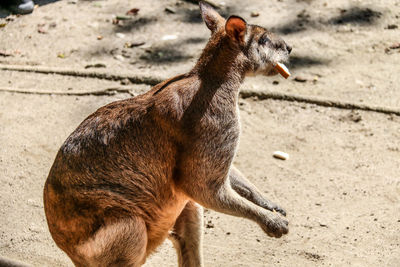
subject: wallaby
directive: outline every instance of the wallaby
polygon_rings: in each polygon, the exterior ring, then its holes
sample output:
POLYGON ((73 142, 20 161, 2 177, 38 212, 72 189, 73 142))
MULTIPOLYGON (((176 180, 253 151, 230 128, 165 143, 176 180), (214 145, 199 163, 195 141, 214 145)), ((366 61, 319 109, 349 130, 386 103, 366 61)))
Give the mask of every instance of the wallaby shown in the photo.
POLYGON ((143 95, 109 104, 99 109, 83 121, 67 139, 59 150, 44 187, 44 204, 49 230, 56 244, 66 252, 76 266, 141 266, 147 258, 168 236, 172 240, 178 254, 179 266, 203 266, 201 245, 202 241, 203 207, 220 212, 253 220, 271 237, 280 237, 288 232, 288 222, 280 215, 286 215, 284 210, 264 197, 232 164, 238 144, 240 130, 238 105, 239 87, 247 74, 277 75, 274 64, 288 60, 291 49, 282 39, 259 26, 248 24, 239 16, 232 16, 225 20, 210 5, 199 3, 203 20, 213 34, 192 71, 160 83, 143 95))

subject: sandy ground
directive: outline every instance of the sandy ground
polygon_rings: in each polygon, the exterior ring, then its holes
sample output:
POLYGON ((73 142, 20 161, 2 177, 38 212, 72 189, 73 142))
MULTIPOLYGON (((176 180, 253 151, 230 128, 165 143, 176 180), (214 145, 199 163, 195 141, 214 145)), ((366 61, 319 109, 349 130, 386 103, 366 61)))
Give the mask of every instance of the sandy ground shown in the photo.
MULTIPOLYGON (((207 210, 205 214, 204 254, 206 266, 400 266, 400 116, 379 113, 331 108, 301 103, 247 98, 239 100, 243 133, 235 165, 271 199, 279 203, 287 210, 291 233, 280 239, 269 239, 255 223, 207 210), (271 155, 277 149, 291 154, 288 161, 275 160, 271 155)), ((189 70, 207 41, 209 32, 202 22, 196 5, 179 1, 138 0, 126 5, 126 1, 48 1, 36 1, 40 5, 31 15, 15 17, 0 8, 0 65, 5 66, 14 65, 59 67, 80 70, 91 64, 105 64, 101 71, 170 77, 189 70), (131 8, 140 8, 136 16, 117 25, 111 22, 116 15, 123 15, 131 8), (143 45, 129 48, 127 43, 143 45), (174 13, 164 11, 168 6, 174 13)), ((225 1, 220 10, 224 15, 239 14, 250 22, 272 28, 294 47, 290 66, 294 78, 289 79, 260 77, 247 79, 241 88, 258 91, 291 93, 328 98, 334 100, 396 108, 400 107, 400 49, 388 48, 400 41, 400 3, 394 0, 380 1, 314 1, 310 0, 252 1, 225 1), (259 17, 252 17, 250 12, 259 12, 259 17), (298 83, 294 76, 307 81, 298 83)), ((48 232, 43 210, 42 188, 59 146, 84 118, 104 104, 149 90, 149 85, 137 85, 116 81, 1 70, 0 78, 0 256, 21 260, 34 266, 73 266, 65 254, 56 247, 48 232), (109 96, 69 96, 10 93, 1 89, 22 89, 26 91, 85 92, 115 87, 128 88, 132 94, 119 93, 109 96)), ((171 244, 167 240, 148 261, 145 266, 176 266, 176 257, 171 244)))

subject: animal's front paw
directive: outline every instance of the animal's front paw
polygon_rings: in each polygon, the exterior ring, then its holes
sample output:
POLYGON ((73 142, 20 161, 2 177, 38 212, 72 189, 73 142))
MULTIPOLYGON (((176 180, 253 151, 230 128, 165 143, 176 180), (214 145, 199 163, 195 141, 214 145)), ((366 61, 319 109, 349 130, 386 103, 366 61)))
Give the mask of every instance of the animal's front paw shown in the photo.
POLYGON ((286 216, 286 211, 278 205, 270 201, 264 201, 261 206, 266 209, 270 211, 274 211, 278 212, 284 216, 286 216))
POLYGON ((275 237, 278 238, 285 234, 287 234, 289 230, 288 226, 289 222, 284 218, 283 218, 276 214, 270 214, 269 216, 265 218, 265 222, 261 225, 262 229, 271 237, 275 237))

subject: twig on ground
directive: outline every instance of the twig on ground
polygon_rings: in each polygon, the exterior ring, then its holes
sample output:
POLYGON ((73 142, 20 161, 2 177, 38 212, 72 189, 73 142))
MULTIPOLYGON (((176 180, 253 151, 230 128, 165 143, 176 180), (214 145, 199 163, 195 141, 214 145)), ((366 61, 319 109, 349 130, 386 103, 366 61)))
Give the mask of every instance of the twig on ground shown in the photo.
POLYGON ((378 112, 380 113, 400 115, 400 110, 388 107, 377 106, 339 101, 340 100, 335 100, 320 98, 309 96, 304 96, 292 94, 272 92, 264 92, 248 90, 243 90, 240 92, 240 96, 245 99, 251 97, 255 97, 260 100, 267 99, 281 100, 295 102, 301 102, 305 103, 319 105, 317 106, 332 107, 342 109, 352 109, 370 111, 378 112))
MULTIPOLYGON (((338 100, 319 98, 310 96, 306 96, 284 93, 262 91, 242 90, 240 93, 240 97, 245 98, 255 97, 260 100, 269 99, 313 104, 326 107, 332 107, 342 109, 350 109, 370 111, 388 114, 392 114, 400 116, 400 110, 395 108, 380 106, 376 106, 364 104, 345 102, 338 100)), ((166 79, 159 77, 146 76, 134 75, 136 76, 115 74, 106 72, 100 72, 85 70, 75 70, 55 68, 51 67, 33 66, 5 65, 0 64, 0 70, 28 72, 47 74, 56 74, 70 76, 92 78, 111 80, 120 81, 126 79, 135 84, 145 84, 153 86, 161 82, 166 79)), ((1 91, 31 94, 46 94, 69 95, 112 95, 118 93, 131 93, 128 89, 123 89, 111 88, 99 91, 81 92, 51 92, 35 91, 20 89, 4 88, 0 90, 1 91)))
POLYGON ((144 76, 134 75, 124 75, 116 74, 105 72, 98 72, 90 70, 76 70, 57 68, 52 67, 34 66, 5 65, 0 64, 0 70, 27 72, 39 73, 46 74, 57 74, 61 75, 70 76, 90 78, 95 78, 109 80, 122 80, 126 79, 130 80, 130 82, 138 84, 144 84, 155 85, 164 80, 161 78, 144 76))
POLYGON ((66 91, 62 92, 52 91, 45 91, 34 89, 29 89, 31 90, 16 88, 0 87, 0 92, 5 92, 16 93, 25 94, 46 95, 54 95, 75 96, 86 96, 90 95, 99 96, 109 96, 124 93, 130 94, 131 96, 135 96, 131 91, 130 89, 124 88, 107 88, 102 90, 90 91, 66 91))

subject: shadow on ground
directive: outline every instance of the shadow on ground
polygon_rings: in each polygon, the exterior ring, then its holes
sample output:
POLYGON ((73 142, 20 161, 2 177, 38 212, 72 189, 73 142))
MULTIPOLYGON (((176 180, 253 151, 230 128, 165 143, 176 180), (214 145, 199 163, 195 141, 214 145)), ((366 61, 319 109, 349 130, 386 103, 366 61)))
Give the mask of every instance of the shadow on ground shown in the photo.
POLYGON ((290 59, 290 69, 296 69, 305 68, 317 65, 328 65, 330 60, 318 58, 314 57, 306 56, 291 56, 290 59))
POLYGON ((374 23, 382 16, 382 12, 375 11, 369 8, 352 7, 348 10, 344 9, 340 10, 341 14, 340 15, 329 20, 329 23, 336 24, 343 24, 366 25, 370 25, 374 23))
POLYGON ((301 32, 307 30, 311 28, 315 29, 322 28, 322 26, 336 26, 345 24, 349 24, 357 26, 369 26, 377 23, 382 16, 381 12, 368 8, 354 6, 348 9, 339 9, 340 14, 331 18, 327 19, 319 18, 312 18, 306 9, 303 10, 297 14, 295 19, 288 22, 282 25, 273 27, 271 28, 274 32, 285 35, 301 32))
POLYGON ((157 22, 157 17, 141 17, 137 19, 128 20, 123 22, 123 24, 121 24, 115 25, 114 30, 116 32, 129 32, 138 29, 147 25, 153 24, 157 22))

